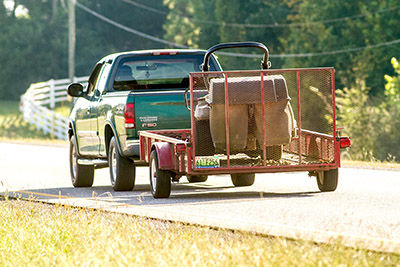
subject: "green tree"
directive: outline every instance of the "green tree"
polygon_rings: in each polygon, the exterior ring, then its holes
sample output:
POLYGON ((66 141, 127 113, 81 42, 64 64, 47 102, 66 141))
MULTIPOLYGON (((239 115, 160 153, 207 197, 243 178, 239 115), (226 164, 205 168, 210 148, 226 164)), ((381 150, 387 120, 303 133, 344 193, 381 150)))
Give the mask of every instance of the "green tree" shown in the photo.
MULTIPOLYGON (((370 1, 357 0, 345 2, 341 1, 319 0, 304 1, 296 0, 288 0, 288 5, 299 14, 289 17, 291 23, 306 23, 306 25, 290 28, 290 32, 285 41, 281 39, 286 49, 285 53, 309 53, 326 52, 368 46, 399 39, 400 35, 400 28, 396 26, 400 21, 400 13, 399 2, 394 0, 370 1), (328 21, 334 19, 346 17, 349 19, 328 21), (326 23, 315 23, 325 19, 326 23), (366 16, 353 17, 361 14, 366 16)), ((331 55, 295 58, 288 59, 285 64, 286 67, 301 67, 334 66, 336 70, 338 87, 350 87, 356 84, 357 80, 365 80, 367 86, 371 88, 370 92, 375 95, 382 90, 384 82, 383 78, 385 73, 392 71, 389 62, 391 57, 398 54, 400 50, 399 45, 394 45, 356 51, 349 53, 339 53, 331 55)))
POLYGON ((400 64, 396 58, 392 58, 391 62, 395 73, 393 76, 385 75, 386 82, 383 100, 379 106, 380 112, 379 129, 379 133, 375 148, 376 154, 380 159, 400 159, 400 150, 399 152, 400 144, 400 64))
MULTIPOLYGON (((279 37, 286 35, 287 31, 283 28, 277 27, 260 27, 254 25, 272 25, 285 24, 290 11, 288 6, 283 1, 261 1, 257 0, 243 1, 238 0, 234 1, 218 0, 216 10, 216 19, 223 24, 220 27, 220 39, 222 42, 243 41, 257 41, 265 44, 269 49, 271 54, 277 54, 281 53, 282 45, 279 37), (224 24, 224 22, 233 23, 244 24, 247 26, 235 26, 224 24)), ((247 59, 235 57, 223 57, 224 64, 233 69, 256 69, 260 68, 260 59, 247 59)), ((273 69, 282 67, 283 61, 275 58, 271 60, 273 69)), ((260 51, 256 49, 241 49, 236 52, 252 54, 260 54, 260 51)))
MULTIPOLYGON (((77 7, 76 15, 77 19, 76 26, 77 24, 76 73, 79 75, 88 75, 97 60, 108 54, 123 51, 146 49, 164 48, 164 45, 127 32, 99 19, 77 7)), ((164 33, 162 28, 166 17, 166 15, 150 13, 148 11, 121 1, 93 0, 88 0, 83 2, 85 6, 105 17, 123 25, 148 34, 162 38, 164 33)), ((157 0, 148 0, 146 5, 159 7, 161 12, 166 12, 166 8, 157 0)))
POLYGON ((352 146, 349 152, 354 159, 365 160, 371 160, 375 159, 382 160, 400 160, 400 153, 399 149, 400 145, 400 63, 393 57, 391 61, 395 74, 394 76, 385 75, 386 82, 385 87, 384 94, 377 96, 368 96, 369 89, 365 86, 365 82, 358 82, 355 87, 349 89, 345 88, 337 93, 338 120, 338 124, 346 129, 343 131, 350 136, 352 140, 352 146))
MULTIPOLYGON (((278 37, 286 32, 283 28, 252 27, 250 24, 280 24, 285 23, 287 14, 290 12, 289 7, 281 1, 270 1, 266 2, 255 0, 246 1, 238 0, 233 1, 221 0, 214 1, 200 0, 182 1, 184 0, 164 0, 170 11, 164 27, 166 31, 165 38, 192 47, 206 49, 215 44, 223 42, 248 41, 258 41, 264 43, 275 53, 281 53, 281 45, 278 37), (237 24, 248 24, 246 26, 237 24)), ((220 59, 225 69, 259 69, 260 59, 253 59, 225 56, 220 56, 220 59)), ((240 49, 238 50, 229 52, 236 52, 252 54, 260 54, 260 51, 253 49, 240 49)), ((274 68, 282 66, 283 61, 274 59, 273 64, 274 68)))
POLYGON ((63 34, 65 26, 51 19, 51 12, 46 12, 50 4, 42 1, 35 3, 20 0, 22 1, 15 1, 14 9, 7 12, 1 4, 1 19, 6 23, 2 24, 2 34, 0 38, 0 56, 3 67, 0 71, 0 98, 5 99, 18 99, 20 94, 24 92, 30 83, 52 78, 63 77, 65 72, 63 69, 66 64, 65 55, 66 48, 63 34), (18 6, 23 4, 29 11, 28 16, 24 17, 18 17, 15 12, 18 6))
MULTIPOLYGON (((2 33, 0 37, 0 59, 3 66, 0 70, 0 99, 18 99, 26 90, 30 83, 67 77, 68 63, 68 9, 61 4, 67 1, 59 1, 56 11, 53 7, 53 1, 43 0, 36 1, 26 0, 14 0, 14 7, 7 11, 2 0, 0 4, 0 22, 2 33), (18 16, 16 10, 22 6, 28 11, 27 16, 18 16)), ((76 56, 76 75, 81 76, 89 74, 96 61, 108 54, 119 51, 155 48, 163 48, 165 45, 151 41, 124 31, 99 19, 77 7, 76 16, 77 33, 76 56)), ((162 37, 164 33, 162 28, 166 15, 149 16, 144 10, 121 1, 94 0, 80 1, 83 5, 104 16, 119 23, 154 36, 162 37)), ((146 4, 158 6, 162 12, 166 12, 166 8, 161 5, 160 0, 148 0, 146 4)))
POLYGON ((373 102, 368 94, 369 90, 363 81, 357 81, 356 86, 352 88, 345 88, 342 90, 337 92, 336 102, 338 110, 338 126, 343 127, 344 128, 343 133, 351 138, 352 142, 352 146, 349 152, 352 158, 351 159, 369 161, 374 160, 376 156, 375 149, 379 128, 379 127, 383 126, 379 120, 379 110, 373 102))
POLYGON ((165 33, 164 37, 167 39, 179 44, 184 45, 195 48, 198 48, 198 44, 200 35, 200 27, 194 22, 186 16, 195 17, 194 10, 194 5, 192 1, 180 0, 164 0, 164 4, 168 7, 170 11, 167 17, 166 23, 164 25, 165 33))

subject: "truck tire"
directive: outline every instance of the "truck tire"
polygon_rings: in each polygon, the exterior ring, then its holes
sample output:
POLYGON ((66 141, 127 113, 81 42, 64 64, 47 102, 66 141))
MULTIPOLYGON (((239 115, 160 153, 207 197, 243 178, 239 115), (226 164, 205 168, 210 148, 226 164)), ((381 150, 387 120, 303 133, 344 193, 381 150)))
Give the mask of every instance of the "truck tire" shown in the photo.
POLYGON ((189 182, 190 183, 203 182, 207 181, 208 177, 207 175, 186 175, 187 179, 189 182))
POLYGON ((158 155, 156 150, 153 150, 150 155, 150 161, 149 170, 150 182, 151 192, 154 198, 167 198, 170 196, 171 188, 171 173, 168 171, 159 169, 158 159, 158 155))
POLYGON ((129 191, 133 189, 135 184, 135 166, 134 162, 125 157, 120 154, 117 145, 115 137, 113 136, 110 141, 109 148, 108 159, 110 174, 111 185, 115 191, 129 191))
POLYGON ((94 175, 94 166, 92 165, 82 165, 78 163, 78 157, 76 147, 76 141, 74 136, 71 136, 70 140, 69 153, 69 160, 71 180, 74 187, 90 187, 93 185, 94 175))
POLYGON ((331 169, 333 170, 323 171, 318 171, 317 174, 316 178, 318 186, 321 192, 328 192, 335 191, 337 187, 338 183, 338 169, 331 169))
POLYGON ((248 173, 244 174, 240 173, 238 174, 231 174, 231 178, 232 182, 235 187, 248 186, 250 186, 254 184, 255 178, 255 174, 253 173, 248 173))

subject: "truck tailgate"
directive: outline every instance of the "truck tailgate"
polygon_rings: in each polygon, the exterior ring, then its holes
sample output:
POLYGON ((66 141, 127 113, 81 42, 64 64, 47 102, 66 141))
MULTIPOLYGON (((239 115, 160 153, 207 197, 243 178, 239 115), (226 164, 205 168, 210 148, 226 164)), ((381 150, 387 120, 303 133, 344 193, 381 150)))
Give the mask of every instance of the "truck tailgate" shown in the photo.
POLYGON ((167 129, 181 129, 190 128, 190 113, 185 106, 184 99, 184 90, 178 90, 174 91, 164 91, 142 92, 132 92, 131 95, 134 98, 135 110, 136 131, 144 130, 167 129))

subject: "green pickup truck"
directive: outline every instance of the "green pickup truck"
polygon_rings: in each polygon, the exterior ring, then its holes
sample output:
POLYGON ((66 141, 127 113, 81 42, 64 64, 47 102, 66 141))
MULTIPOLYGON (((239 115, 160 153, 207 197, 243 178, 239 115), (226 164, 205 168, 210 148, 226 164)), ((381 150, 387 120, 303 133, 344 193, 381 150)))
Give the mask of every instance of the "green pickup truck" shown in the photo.
MULTIPOLYGON (((70 170, 73 187, 92 187, 94 176, 94 170, 98 168, 109 167, 111 183, 114 190, 119 191, 133 189, 135 182, 135 160, 139 158, 140 151, 138 136, 138 131, 149 130, 174 129, 181 129, 190 128, 190 111, 185 107, 184 94, 189 85, 189 72, 200 72, 206 50, 147 50, 118 53, 104 57, 96 64, 89 78, 87 88, 77 83, 71 84, 68 88, 68 95, 77 98, 70 116, 68 134, 70 142, 70 170)), ((220 71, 221 67, 216 58, 212 56, 209 65, 211 71, 220 71)))

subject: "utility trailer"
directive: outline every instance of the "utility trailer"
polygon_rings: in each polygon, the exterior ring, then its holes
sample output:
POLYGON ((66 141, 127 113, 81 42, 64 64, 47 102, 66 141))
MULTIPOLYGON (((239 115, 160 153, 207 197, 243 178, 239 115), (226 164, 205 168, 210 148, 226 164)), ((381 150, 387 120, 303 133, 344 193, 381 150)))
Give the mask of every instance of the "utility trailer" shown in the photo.
POLYGON ((255 173, 266 173, 304 171, 315 177, 319 188, 322 192, 335 191, 338 181, 338 169, 340 165, 340 149, 350 147, 350 138, 341 136, 336 125, 335 104, 335 81, 333 68, 282 69, 269 69, 270 64, 268 60, 269 54, 267 47, 260 43, 247 42, 221 44, 214 46, 207 51, 202 68, 202 72, 190 73, 190 87, 185 95, 187 107, 191 114, 191 129, 143 131, 139 132, 140 140, 140 160, 149 164, 151 190, 154 198, 164 198, 170 195, 172 181, 178 181, 182 176, 186 176, 190 182, 204 182, 209 175, 230 174, 234 186, 249 186, 254 183, 255 173), (261 70, 208 72, 208 62, 211 54, 217 50, 238 47, 255 47, 263 50, 264 54, 261 70))

